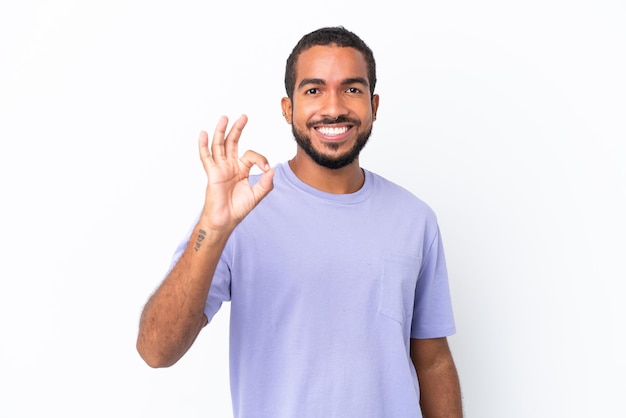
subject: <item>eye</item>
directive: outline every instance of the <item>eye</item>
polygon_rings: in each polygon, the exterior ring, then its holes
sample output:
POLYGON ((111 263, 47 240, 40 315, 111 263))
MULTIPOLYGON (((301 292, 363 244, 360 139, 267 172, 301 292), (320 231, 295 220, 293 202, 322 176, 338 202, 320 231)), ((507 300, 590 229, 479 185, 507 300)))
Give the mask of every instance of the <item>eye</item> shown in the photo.
POLYGON ((311 88, 307 90, 306 89, 305 94, 310 95, 314 95, 318 93, 320 93, 319 92, 318 88, 311 88))
POLYGON ((362 91, 358 88, 354 87, 350 87, 345 91, 348 93, 359 93, 362 91))

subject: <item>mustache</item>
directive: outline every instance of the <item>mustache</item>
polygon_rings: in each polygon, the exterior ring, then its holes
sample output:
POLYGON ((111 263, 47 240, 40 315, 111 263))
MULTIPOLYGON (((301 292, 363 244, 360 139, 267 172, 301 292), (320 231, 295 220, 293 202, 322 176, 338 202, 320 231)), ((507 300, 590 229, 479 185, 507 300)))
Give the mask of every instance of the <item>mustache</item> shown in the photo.
POLYGON ((359 121, 355 119, 342 115, 341 115, 336 118, 332 119, 333 118, 323 118, 316 121, 312 121, 307 123, 307 128, 311 128, 317 125, 330 125, 340 123, 348 123, 352 124, 356 126, 360 125, 359 121))

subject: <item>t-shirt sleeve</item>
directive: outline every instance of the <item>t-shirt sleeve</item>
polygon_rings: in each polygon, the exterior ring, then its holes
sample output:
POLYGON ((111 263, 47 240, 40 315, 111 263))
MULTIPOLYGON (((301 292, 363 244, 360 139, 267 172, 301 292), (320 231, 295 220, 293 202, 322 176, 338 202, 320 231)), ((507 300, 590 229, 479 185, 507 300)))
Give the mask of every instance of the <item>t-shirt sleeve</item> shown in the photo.
POLYGON ((231 297, 230 289, 231 277, 231 271, 227 262, 228 246, 226 247, 220 258, 212 281, 207 300, 206 300, 204 312, 210 322, 213 317, 220 308, 223 302, 230 301, 231 297))
POLYGON ((411 330, 411 338, 419 339, 445 337, 454 334, 456 331, 452 308, 444 251, 439 228, 425 253, 416 286, 415 300, 411 330))

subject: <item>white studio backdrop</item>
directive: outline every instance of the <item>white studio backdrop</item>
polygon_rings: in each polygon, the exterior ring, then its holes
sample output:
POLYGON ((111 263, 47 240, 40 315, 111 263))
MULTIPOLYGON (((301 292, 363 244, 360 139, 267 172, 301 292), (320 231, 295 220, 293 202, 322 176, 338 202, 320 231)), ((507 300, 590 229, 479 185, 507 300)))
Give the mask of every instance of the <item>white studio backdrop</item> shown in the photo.
POLYGON ((219 116, 250 116, 241 147, 255 149, 276 163, 292 157, 295 143, 279 112, 285 59, 301 35, 324 25, 342 25, 358 33, 373 49, 378 62, 380 108, 373 135, 360 160, 364 166, 405 186, 431 205, 438 214, 446 248, 458 331, 450 340, 461 378, 467 418, 623 417, 622 395, 626 390, 624 280, 626 100, 626 5, 619 1, 409 2, 323 1, 315 3, 255 2, 42 1, 3 1, 0 10, 0 176, 2 199, 0 222, 0 322, 1 328, 0 416, 9 418, 46 416, 83 417, 228 417, 231 413, 228 383, 228 306, 224 307, 182 360, 170 369, 152 370, 141 361, 134 347, 140 308, 166 272, 173 251, 202 205, 204 174, 197 156, 196 139, 200 129, 212 132, 219 116))

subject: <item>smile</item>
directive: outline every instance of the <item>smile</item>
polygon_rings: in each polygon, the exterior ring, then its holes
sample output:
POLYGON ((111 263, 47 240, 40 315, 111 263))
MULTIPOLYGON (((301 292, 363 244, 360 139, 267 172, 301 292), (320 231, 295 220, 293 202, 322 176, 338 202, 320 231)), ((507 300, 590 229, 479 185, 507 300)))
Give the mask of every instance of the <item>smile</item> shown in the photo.
POLYGON ((331 137, 332 136, 336 136, 341 135, 345 133, 349 130, 349 127, 345 126, 341 126, 343 127, 319 127, 315 129, 322 134, 322 135, 331 137))

